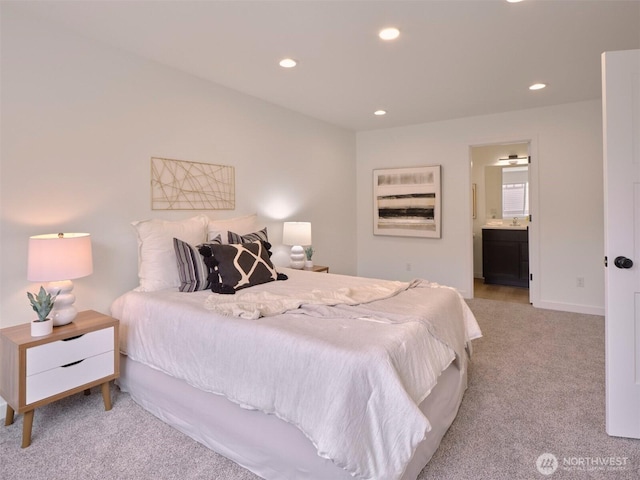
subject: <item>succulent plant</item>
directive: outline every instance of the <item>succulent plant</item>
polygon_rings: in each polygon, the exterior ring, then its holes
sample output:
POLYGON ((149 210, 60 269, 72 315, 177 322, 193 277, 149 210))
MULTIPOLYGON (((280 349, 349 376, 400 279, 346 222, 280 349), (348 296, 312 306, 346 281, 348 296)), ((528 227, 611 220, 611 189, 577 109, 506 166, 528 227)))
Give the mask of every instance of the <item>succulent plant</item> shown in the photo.
POLYGON ((60 291, 58 291, 56 295, 53 296, 49 293, 41 286, 37 295, 32 294, 31 292, 27 292, 27 295, 34 311, 37 313, 38 317, 37 322, 42 322, 46 320, 54 305, 55 300, 60 291))
POLYGON ((310 261, 312 258, 314 251, 313 247, 311 246, 309 246, 305 248, 305 251, 306 259, 310 261))

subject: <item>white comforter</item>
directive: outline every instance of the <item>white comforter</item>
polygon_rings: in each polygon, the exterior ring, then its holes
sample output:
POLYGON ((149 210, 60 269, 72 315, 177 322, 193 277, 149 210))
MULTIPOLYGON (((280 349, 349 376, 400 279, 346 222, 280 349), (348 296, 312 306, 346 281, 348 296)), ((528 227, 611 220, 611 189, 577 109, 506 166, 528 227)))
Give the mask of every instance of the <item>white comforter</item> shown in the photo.
MULTIPOLYGON (((464 344, 482 334, 466 304, 455 290, 417 281, 381 300, 359 305, 306 305, 287 312, 253 320, 216 314, 204 307, 211 292, 180 293, 176 291, 128 292, 112 304, 112 315, 121 320, 121 350, 133 359, 181 379, 200 389, 223 395, 241 406, 276 415, 301 429, 316 447, 320 456, 328 458, 357 478, 394 480, 401 477, 417 446, 431 426, 418 407, 434 386, 440 373, 458 356, 464 355, 464 344)), ((382 284, 377 280, 283 269, 291 279, 253 287, 249 291, 269 296, 298 298, 313 290, 327 291, 334 288, 378 289, 382 284)))

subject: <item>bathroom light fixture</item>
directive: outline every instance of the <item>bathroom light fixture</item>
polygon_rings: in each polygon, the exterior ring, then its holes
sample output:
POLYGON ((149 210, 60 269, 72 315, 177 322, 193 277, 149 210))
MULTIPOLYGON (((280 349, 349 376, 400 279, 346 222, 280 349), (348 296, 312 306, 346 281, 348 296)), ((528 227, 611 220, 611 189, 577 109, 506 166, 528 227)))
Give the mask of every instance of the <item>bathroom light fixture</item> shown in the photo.
POLYGON ((292 246, 290 257, 290 267, 296 269, 301 269, 304 267, 305 257, 303 246, 307 246, 311 245, 311 222, 284 222, 283 229, 283 244, 292 246))
POLYGON ((400 32, 397 28, 393 27, 389 27, 381 30, 378 35, 383 40, 393 40, 399 37, 400 32))
POLYGON ((374 112, 374 115, 379 116, 383 116, 387 114, 386 110, 379 109, 374 112))
POLYGON ((279 63, 280 66, 284 68, 292 68, 296 66, 297 65, 297 61, 291 58, 283 58, 279 63))
POLYGON ((27 277, 29 281, 38 282, 48 282, 45 286, 45 290, 52 295, 57 295, 53 309, 50 314, 54 327, 68 324, 76 317, 77 311, 73 304, 75 300, 75 295, 71 293, 73 286, 71 279, 81 278, 89 275, 93 272, 91 239, 89 233, 59 233, 32 236, 29 238, 28 251, 27 277))
POLYGON ((514 154, 510 154, 507 158, 499 158, 498 161, 502 162, 506 162, 511 165, 516 165, 522 163, 527 163, 528 161, 528 157, 526 156, 519 156, 514 154), (523 160, 526 162, 521 162, 523 160))
POLYGON ((531 90, 538 90, 542 89, 546 87, 546 84, 542 83, 537 83, 532 85, 528 88, 531 90))

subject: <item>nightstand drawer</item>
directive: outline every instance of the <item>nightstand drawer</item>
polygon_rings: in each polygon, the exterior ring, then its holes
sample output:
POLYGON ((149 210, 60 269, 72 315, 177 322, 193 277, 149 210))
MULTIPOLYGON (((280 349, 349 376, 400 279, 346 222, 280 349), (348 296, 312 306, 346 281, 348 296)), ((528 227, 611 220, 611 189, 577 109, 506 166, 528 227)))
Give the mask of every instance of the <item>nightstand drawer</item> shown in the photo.
POLYGON ((26 375, 29 376, 75 362, 97 354, 114 350, 114 328, 110 327, 84 334, 84 335, 66 340, 61 340, 33 347, 27 349, 26 375))
POLYGON ((30 404, 42 399, 49 397, 108 376, 114 374, 114 353, 113 348, 110 351, 83 359, 78 363, 73 364, 66 366, 61 366, 26 377, 26 405, 30 404))

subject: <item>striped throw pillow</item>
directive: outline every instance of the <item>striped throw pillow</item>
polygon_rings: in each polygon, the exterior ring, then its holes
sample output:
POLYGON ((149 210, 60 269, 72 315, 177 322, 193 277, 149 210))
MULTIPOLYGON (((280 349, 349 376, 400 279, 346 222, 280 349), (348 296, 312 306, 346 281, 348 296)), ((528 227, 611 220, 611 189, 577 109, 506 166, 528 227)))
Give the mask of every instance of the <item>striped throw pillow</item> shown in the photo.
MULTIPOLYGON (((209 273, 209 268, 204 262, 204 257, 198 252, 201 245, 197 246, 193 246, 179 239, 175 238, 173 240, 175 253, 177 260, 178 275, 180 280, 179 292, 192 292, 209 289, 211 285, 208 279, 209 273)), ((221 244, 221 237, 217 236, 213 241, 208 244, 221 244)))
POLYGON ((262 230, 255 232, 242 235, 229 231, 227 232, 228 236, 228 244, 238 244, 249 243, 253 242, 257 240, 268 242, 267 228, 265 226, 262 230))

